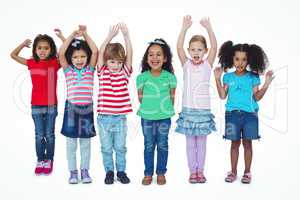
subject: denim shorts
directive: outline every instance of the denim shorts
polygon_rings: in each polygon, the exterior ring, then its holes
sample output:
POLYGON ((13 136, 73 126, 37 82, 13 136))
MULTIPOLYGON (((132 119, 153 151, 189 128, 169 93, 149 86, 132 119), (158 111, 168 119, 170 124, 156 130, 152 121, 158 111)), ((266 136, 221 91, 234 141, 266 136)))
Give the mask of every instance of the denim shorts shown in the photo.
POLYGON ((207 135, 211 133, 216 130, 214 119, 215 118, 213 114, 211 113, 210 109, 198 109, 183 107, 181 113, 179 113, 179 117, 177 121, 176 120, 177 126, 175 130, 175 131, 179 133, 184 134, 188 136, 194 136, 207 135))
POLYGON ((259 139, 260 138, 258 128, 258 113, 256 112, 247 112, 240 110, 234 110, 232 111, 226 111, 225 114, 225 134, 223 138, 234 141, 242 139, 251 140, 259 139))

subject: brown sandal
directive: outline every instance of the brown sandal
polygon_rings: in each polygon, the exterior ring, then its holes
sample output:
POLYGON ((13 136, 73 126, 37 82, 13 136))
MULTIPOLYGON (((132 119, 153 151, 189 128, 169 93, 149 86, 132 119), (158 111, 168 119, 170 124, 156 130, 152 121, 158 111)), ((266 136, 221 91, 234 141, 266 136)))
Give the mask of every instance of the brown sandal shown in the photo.
POLYGON ((152 176, 145 176, 142 181, 142 185, 150 185, 152 182, 152 176))
POLYGON ((166 180, 164 175, 157 175, 157 183, 158 185, 162 185, 166 184, 166 180))

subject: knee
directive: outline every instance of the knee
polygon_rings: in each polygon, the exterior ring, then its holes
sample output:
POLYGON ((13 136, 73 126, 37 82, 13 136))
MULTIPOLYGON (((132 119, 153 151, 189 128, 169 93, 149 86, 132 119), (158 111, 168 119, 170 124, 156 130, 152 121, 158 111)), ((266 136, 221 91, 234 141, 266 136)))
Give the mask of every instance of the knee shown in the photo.
POLYGON ((45 137, 48 143, 49 142, 54 142, 55 138, 55 134, 54 133, 50 133, 45 135, 47 136, 45 137))
POLYGON ((112 148, 112 146, 108 145, 110 146, 106 145, 102 145, 101 148, 101 152, 105 154, 112 154, 113 153, 112 148))
POLYGON ((252 141, 250 140, 243 140, 243 146, 245 150, 252 150, 252 141))
POLYGON ((232 141, 231 148, 233 150, 238 150, 240 146, 241 142, 240 140, 236 141, 232 141))
POLYGON ((144 147, 145 151, 148 152, 154 152, 155 146, 152 142, 145 142, 144 147))
POLYGON ((157 145, 158 151, 168 151, 168 144, 167 140, 161 140, 163 141, 159 141, 157 145))

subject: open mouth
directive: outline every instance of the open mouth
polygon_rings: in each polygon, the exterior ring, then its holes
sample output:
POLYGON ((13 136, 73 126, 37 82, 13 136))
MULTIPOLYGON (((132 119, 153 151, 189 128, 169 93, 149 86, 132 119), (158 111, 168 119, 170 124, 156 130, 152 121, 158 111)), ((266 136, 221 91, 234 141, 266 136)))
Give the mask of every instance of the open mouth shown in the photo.
POLYGON ((200 59, 200 57, 198 56, 193 56, 193 58, 195 61, 199 61, 200 59))
POLYGON ((151 65, 154 66, 159 66, 161 62, 159 61, 151 61, 151 65))

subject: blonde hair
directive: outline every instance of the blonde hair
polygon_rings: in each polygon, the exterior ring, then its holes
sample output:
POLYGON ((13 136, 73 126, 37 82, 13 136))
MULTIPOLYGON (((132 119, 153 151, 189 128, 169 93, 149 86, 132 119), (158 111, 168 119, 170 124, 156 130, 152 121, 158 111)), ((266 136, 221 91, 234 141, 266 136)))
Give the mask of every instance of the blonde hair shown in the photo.
POLYGON ((107 60, 112 59, 121 60, 119 61, 125 62, 125 60, 126 56, 124 47, 119 43, 110 43, 106 46, 104 54, 104 62, 107 62, 107 60))
POLYGON ((189 42, 189 46, 192 44, 190 43, 197 42, 201 42, 207 50, 207 43, 205 37, 201 35, 195 35, 193 36, 192 37, 189 42))

